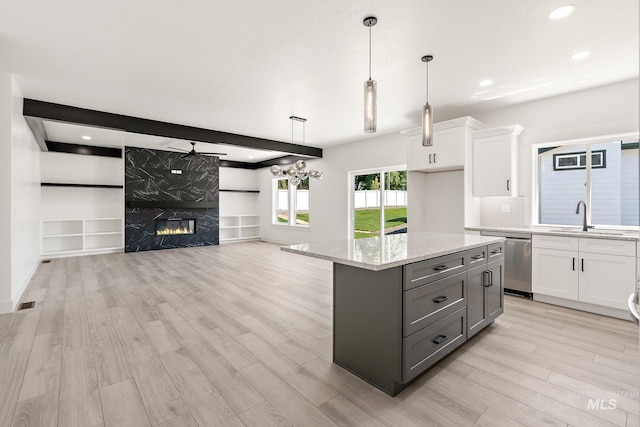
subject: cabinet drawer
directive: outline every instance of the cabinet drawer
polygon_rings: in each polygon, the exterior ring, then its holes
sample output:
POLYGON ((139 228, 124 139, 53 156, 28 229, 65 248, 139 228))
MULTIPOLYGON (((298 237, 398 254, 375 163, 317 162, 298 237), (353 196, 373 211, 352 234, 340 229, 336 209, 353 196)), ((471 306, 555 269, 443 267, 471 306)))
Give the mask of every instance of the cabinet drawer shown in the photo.
POLYGON ((464 342, 466 338, 466 307, 463 307, 440 320, 408 337, 403 340, 403 383, 406 383, 424 371, 464 342))
POLYGON ((575 237, 549 236, 545 235, 532 235, 532 247, 537 248, 542 248, 563 250, 572 251, 578 251, 579 247, 579 239, 575 237))
POLYGON ((488 257, 488 248, 489 247, 485 246, 480 247, 468 250, 466 254, 466 259, 467 267, 470 269, 487 263, 488 257))
POLYGON ((465 306, 466 302, 466 288, 467 274, 465 273, 458 274, 403 292, 404 315, 403 330, 403 336, 407 336, 465 306))
POLYGON ((404 282, 403 289, 407 290, 465 271, 466 269, 465 259, 466 251, 414 263, 404 266, 404 282))
POLYGON ((488 255, 489 257, 488 262, 492 262, 504 258, 504 242, 499 242, 501 243, 496 243, 488 245, 488 255))
POLYGON ((580 252, 596 253, 601 254, 616 255, 629 256, 636 257, 636 244, 632 241, 627 241, 606 239, 594 238, 579 238, 579 248, 580 252))

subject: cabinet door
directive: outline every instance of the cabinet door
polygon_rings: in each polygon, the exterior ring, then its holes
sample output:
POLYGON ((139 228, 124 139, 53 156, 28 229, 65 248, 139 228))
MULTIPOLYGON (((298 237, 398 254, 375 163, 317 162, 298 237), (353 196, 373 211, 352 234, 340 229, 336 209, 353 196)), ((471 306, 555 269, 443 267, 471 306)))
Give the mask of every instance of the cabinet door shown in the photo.
POLYGON ((459 169, 464 167, 464 127, 455 127, 453 128, 444 129, 434 131, 433 140, 433 155, 428 167, 433 170, 448 170, 459 169))
POLYGON ((407 156, 407 171, 423 171, 429 168, 429 159, 433 160, 433 155, 434 147, 424 147, 422 144, 422 137, 420 133, 407 138, 408 145, 407 156))
POLYGON ((580 278, 579 301, 626 310, 628 296, 635 291, 635 257, 586 253, 580 252, 580 278))
POLYGON ((486 326, 487 322, 486 310, 487 307, 485 299, 486 294, 484 284, 488 280, 487 265, 485 265, 469 270, 468 273, 467 314, 467 336, 469 338, 486 326))
POLYGON ((543 248, 533 248, 532 253, 532 290, 535 295, 536 293, 573 300, 578 300, 578 268, 579 260, 578 253, 573 251, 565 251, 543 248))
POLYGON ((425 148, 422 144, 422 135, 413 135, 407 138, 408 142, 407 159, 407 171, 426 171, 424 172, 462 169, 464 166, 464 156, 465 126, 456 127, 433 131, 433 145, 425 148))
POLYGON ((503 306, 504 290, 503 286, 504 280, 504 259, 487 264, 487 269, 490 273, 489 282, 485 288, 486 296, 485 298, 487 307, 486 308, 486 313, 488 322, 492 322, 496 318, 503 313, 503 306))
POLYGON ((473 195, 477 197, 482 196, 513 196, 513 178, 511 175, 511 134, 503 134, 499 135, 475 138, 473 142, 473 195))

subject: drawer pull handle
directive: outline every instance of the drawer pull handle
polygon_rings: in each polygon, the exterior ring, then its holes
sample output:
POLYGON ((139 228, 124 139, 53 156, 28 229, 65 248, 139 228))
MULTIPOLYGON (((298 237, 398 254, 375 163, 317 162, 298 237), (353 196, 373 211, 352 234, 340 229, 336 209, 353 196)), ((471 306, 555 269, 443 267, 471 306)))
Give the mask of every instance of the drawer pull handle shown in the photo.
POLYGON ((478 254, 480 255, 475 255, 470 258, 474 260, 479 260, 484 259, 484 254, 478 254))
POLYGON ((491 251, 492 256, 493 255, 497 255, 502 253, 501 250, 502 249, 498 249, 491 251))
POLYGON ((445 265, 439 265, 441 266, 437 266, 432 269, 439 272, 442 271, 446 270, 449 268, 445 265))
POLYGON ((440 335, 431 341, 436 344, 440 344, 447 340, 449 338, 445 335, 440 335))
POLYGON ((487 270, 483 272, 483 282, 482 286, 485 287, 489 287, 493 285, 493 277, 492 272, 491 270, 487 270))
POLYGON ((432 300, 433 302, 438 303, 438 304, 443 302, 449 299, 448 298, 447 296, 440 296, 432 300))

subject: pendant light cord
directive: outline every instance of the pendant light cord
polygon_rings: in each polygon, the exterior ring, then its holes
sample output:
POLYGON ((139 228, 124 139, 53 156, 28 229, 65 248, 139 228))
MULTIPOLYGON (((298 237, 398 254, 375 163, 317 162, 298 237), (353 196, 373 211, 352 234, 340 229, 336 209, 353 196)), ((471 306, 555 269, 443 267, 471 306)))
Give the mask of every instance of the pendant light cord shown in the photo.
POLYGON ((426 102, 428 105, 428 98, 429 82, 428 65, 428 60, 426 63, 426 102))
POLYGON ((372 46, 371 39, 371 25, 369 25, 369 80, 371 80, 371 55, 372 57, 371 50, 371 44, 372 46))

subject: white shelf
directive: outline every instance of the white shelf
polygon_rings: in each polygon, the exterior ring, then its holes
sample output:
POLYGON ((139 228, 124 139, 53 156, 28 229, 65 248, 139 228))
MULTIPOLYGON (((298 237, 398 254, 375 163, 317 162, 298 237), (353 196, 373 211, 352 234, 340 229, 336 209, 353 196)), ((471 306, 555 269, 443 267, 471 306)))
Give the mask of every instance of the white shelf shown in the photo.
POLYGON ((255 240, 260 238, 260 216, 256 214, 245 214, 241 215, 220 215, 219 239, 220 243, 238 241, 255 240))
POLYGON ((123 240, 123 218, 84 218, 82 219, 50 219, 42 220, 42 247, 41 254, 45 257, 57 257, 87 254, 118 252, 122 251, 124 247, 123 240))

